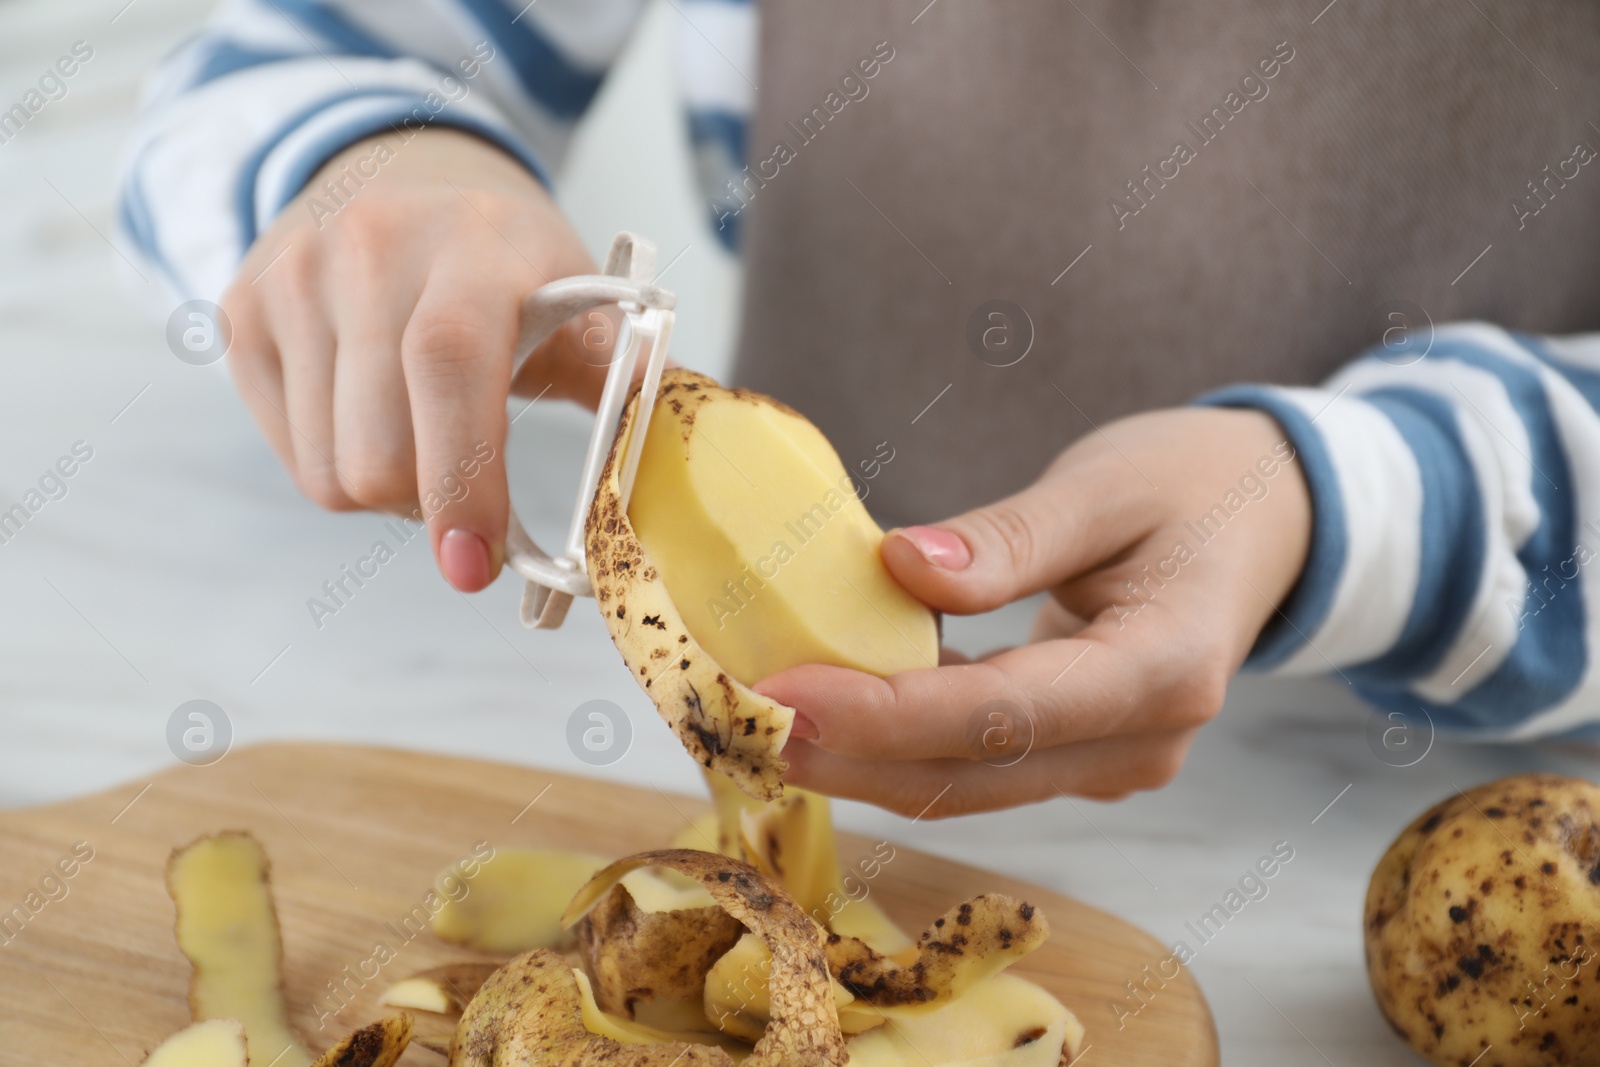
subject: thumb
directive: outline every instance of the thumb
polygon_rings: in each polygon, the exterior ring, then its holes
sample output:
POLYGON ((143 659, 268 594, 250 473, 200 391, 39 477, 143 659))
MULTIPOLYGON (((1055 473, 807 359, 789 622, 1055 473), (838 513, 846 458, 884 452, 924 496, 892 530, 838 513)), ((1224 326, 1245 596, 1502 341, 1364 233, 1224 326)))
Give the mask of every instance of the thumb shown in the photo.
POLYGON ((938 610, 961 615, 991 611, 1015 600, 1058 585, 1109 556, 1139 535, 1129 508, 1119 505, 1113 488, 1097 486, 1070 473, 1050 473, 1027 490, 935 525, 896 528, 885 535, 880 554, 894 578, 915 597, 938 610))

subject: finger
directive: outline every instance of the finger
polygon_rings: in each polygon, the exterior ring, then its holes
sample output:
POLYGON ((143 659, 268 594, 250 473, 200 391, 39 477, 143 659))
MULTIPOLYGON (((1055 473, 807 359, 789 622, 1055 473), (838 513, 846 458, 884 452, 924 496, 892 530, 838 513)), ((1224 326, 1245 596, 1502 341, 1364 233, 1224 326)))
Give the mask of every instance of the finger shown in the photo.
POLYGON ((419 498, 441 572, 455 588, 469 593, 484 588, 496 577, 503 562, 508 505, 502 450, 507 424, 506 406, 519 309, 515 291, 478 280, 471 264, 442 263, 428 281, 401 338, 401 354, 413 425, 419 498))
POLYGON ((944 758, 983 759, 988 755, 986 744, 998 720, 1043 748, 1094 740, 1118 734, 1142 734, 1196 726, 1212 717, 1222 701, 1229 665, 1164 607, 1154 606, 1137 627, 1119 628, 1115 620, 1099 620, 1078 637, 1025 646, 978 663, 904 672, 884 679, 838 667, 809 665, 793 668, 758 683, 756 690, 796 709, 815 729, 814 743, 838 755, 899 761, 944 758))
POLYGON ((333 462, 334 335, 323 308, 320 290, 320 275, 309 253, 302 253, 289 246, 279 267, 259 283, 268 287, 269 327, 278 351, 284 386, 283 418, 289 426, 296 482, 307 496, 320 505, 331 510, 348 510, 360 506, 343 488, 333 462))
POLYGON ((418 502, 417 456, 410 402, 400 355, 402 333, 416 294, 395 286, 392 280, 369 271, 355 271, 346 276, 337 314, 337 347, 334 370, 334 462, 348 494, 365 507, 410 512, 418 502))
POLYGON ((227 354, 228 368, 242 399, 272 450, 286 470, 292 474, 294 469, 294 454, 291 440, 292 432, 284 415, 283 382, 277 349, 263 321, 263 310, 253 291, 239 292, 237 286, 223 298, 222 307, 232 327, 233 339, 227 354))
POLYGON ((954 760, 884 762, 838 755, 808 742, 792 742, 783 753, 790 766, 784 777, 786 783, 831 796, 864 801, 915 819, 932 819, 1017 806, 1061 796, 1114 799, 1136 791, 1162 788, 1177 777, 1194 737, 1193 729, 1147 736, 1114 738, 1044 750, 1038 749, 985 762, 954 760))
POLYGON ((360 506, 345 489, 334 464, 333 401, 334 380, 332 332, 318 324, 305 323, 275 326, 284 381, 284 419, 289 428, 295 478, 302 491, 316 503, 331 510, 349 510, 360 506))
POLYGON ((1070 455, 1027 490, 934 526, 916 526, 890 531, 883 542, 882 557, 893 575, 914 596, 936 609, 963 615, 993 610, 1022 597, 1049 588, 1103 560, 1144 535, 1158 520, 1146 494, 1128 492, 1126 467, 1095 454, 1080 458, 1070 455))

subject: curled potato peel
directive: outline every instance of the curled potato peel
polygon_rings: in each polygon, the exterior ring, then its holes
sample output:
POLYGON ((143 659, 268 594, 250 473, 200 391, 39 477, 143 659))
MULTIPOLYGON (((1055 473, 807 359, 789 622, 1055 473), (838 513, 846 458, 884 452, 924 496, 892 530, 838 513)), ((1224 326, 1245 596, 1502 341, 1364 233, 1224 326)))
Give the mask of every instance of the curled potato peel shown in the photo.
POLYGON ((559 954, 547 949, 535 949, 517 957, 495 972, 464 1010, 449 1051, 449 1067, 625 1067, 732 1067, 733 1060, 723 1049, 684 1042, 632 1044, 590 1030, 585 1023, 582 991, 571 967, 559 954))
POLYGON ((916 944, 916 958, 909 966, 877 952, 860 940, 837 934, 828 936, 825 949, 831 969, 842 985, 863 1003, 879 1008, 923 1009, 953 1000, 1043 944, 1050 934, 1046 918, 1034 905, 1003 894, 981 894, 950 909, 925 930, 916 944))
MULTIPOLYGON (((696 641, 636 533, 620 498, 620 448, 614 446, 601 474, 585 530, 587 567, 601 614, 626 665, 687 750, 701 765, 721 772, 754 798, 771 799, 783 794, 782 775, 788 766, 779 755, 792 727, 794 710, 762 696, 730 676, 696 641)), ((616 441, 622 443, 636 417, 639 395, 636 390, 619 424, 616 441)), ((690 373, 671 371, 663 376, 662 394, 673 389, 673 375, 690 373)))
MULTIPOLYGON (((931 1013, 959 999, 1043 943, 1050 933, 1044 915, 1031 905, 1000 894, 984 894, 954 907, 928 927, 917 943, 915 959, 904 964, 879 953, 857 939, 838 934, 827 934, 824 946, 842 1030, 849 1035, 870 1030, 892 1018, 931 1013)), ((704 1011, 707 1018, 724 1031, 748 1038, 765 1024, 768 1014, 767 980, 774 970, 770 955, 747 937, 712 967, 705 984, 704 1011)))
POLYGON ((579 949, 594 986, 596 1002, 606 1011, 633 1019, 636 1001, 699 999, 710 967, 732 947, 745 928, 720 906, 670 911, 644 911, 636 904, 625 883, 618 881, 577 924, 579 949))
POLYGON ((822 931, 777 882, 742 861, 694 850, 661 850, 641 853, 615 862, 597 874, 576 896, 563 919, 563 926, 577 923, 627 872, 646 866, 664 866, 698 880, 722 909, 763 940, 774 956, 774 964, 770 980, 771 1022, 745 1062, 751 1067, 804 1067, 808 1065, 843 1064, 848 1060, 830 983, 822 931))

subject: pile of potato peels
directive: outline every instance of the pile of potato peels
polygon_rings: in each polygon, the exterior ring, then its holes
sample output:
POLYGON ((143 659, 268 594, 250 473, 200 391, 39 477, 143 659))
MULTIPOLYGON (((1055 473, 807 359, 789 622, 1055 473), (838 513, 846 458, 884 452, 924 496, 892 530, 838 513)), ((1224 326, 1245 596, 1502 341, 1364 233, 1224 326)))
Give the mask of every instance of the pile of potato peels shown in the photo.
MULTIPOLYGON (((281 987, 281 945, 264 850, 248 833, 230 831, 201 838, 174 853, 167 869, 179 947, 193 964, 190 1001, 194 1024, 165 1041, 146 1061, 148 1067, 389 1067, 412 1044, 431 1049, 455 1067, 742 1065, 764 1067, 854 1064, 864 1067, 1056 1067, 1070 1063, 1084 1037, 1078 1020, 1045 990, 1004 970, 1048 938, 1047 919, 1035 906, 1002 894, 983 894, 952 907, 913 942, 877 907, 859 870, 842 876, 826 798, 791 788, 778 801, 751 801, 720 775, 708 773, 716 809, 682 830, 669 847, 616 860, 549 850, 500 847, 434 917, 434 933, 502 957, 435 968, 399 981, 381 999, 396 1013, 357 1030, 318 1057, 306 1049, 288 1024, 281 987)), ((882 846, 871 864, 892 862, 893 846, 882 846)))

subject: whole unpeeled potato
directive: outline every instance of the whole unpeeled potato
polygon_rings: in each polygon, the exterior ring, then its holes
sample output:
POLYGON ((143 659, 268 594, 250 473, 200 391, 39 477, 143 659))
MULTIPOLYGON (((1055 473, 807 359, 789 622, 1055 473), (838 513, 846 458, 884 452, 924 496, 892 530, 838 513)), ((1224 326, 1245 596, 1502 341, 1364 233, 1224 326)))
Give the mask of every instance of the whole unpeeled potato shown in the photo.
POLYGON ((1600 1064, 1600 787, 1583 780, 1541 774, 1509 777, 1452 796, 1424 813, 1400 834, 1377 865, 1367 892, 1364 927, 1369 977, 1379 1005, 1388 1020, 1415 1050, 1436 1064, 1484 1067, 1600 1064))

